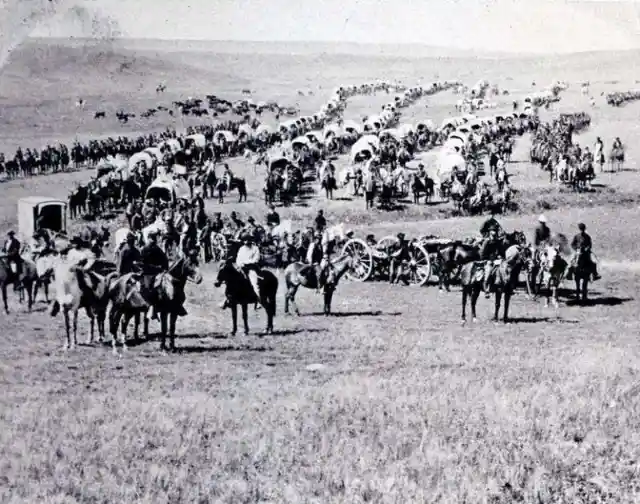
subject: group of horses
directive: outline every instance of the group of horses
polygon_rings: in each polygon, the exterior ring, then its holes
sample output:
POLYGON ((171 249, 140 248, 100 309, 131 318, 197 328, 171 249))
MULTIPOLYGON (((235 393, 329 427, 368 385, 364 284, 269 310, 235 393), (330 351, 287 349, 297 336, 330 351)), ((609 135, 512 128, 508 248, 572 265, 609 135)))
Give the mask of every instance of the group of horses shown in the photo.
MULTIPOLYGON (((496 260, 487 280, 487 261, 481 261, 480 252, 481 241, 457 241, 442 248, 436 253, 436 264, 439 280, 440 288, 449 291, 452 279, 459 280, 462 290, 462 320, 466 322, 466 308, 469 300, 472 316, 475 322, 477 300, 486 285, 495 297, 494 320, 498 320, 501 304, 504 300, 503 321, 509 322, 510 299, 520 284, 520 275, 524 273, 526 290, 529 297, 535 297, 544 293, 547 307, 552 300, 555 309, 559 306, 558 289, 569 272, 569 264, 562 254, 566 249, 566 236, 557 233, 544 247, 535 248, 526 243, 525 234, 521 231, 508 232, 499 239, 501 260, 496 260)), ((586 252, 579 251, 572 271, 575 283, 575 297, 577 301, 588 301, 588 286, 592 272, 590 255, 586 252)))

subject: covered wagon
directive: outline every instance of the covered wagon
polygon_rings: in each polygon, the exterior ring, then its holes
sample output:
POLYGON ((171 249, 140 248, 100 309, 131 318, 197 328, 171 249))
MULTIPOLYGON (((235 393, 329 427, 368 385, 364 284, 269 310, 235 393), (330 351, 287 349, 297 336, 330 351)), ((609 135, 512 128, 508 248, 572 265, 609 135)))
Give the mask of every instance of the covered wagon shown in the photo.
POLYGON ((24 240, 32 237, 35 231, 41 229, 45 229, 59 233, 67 233, 67 203, 61 200, 49 197, 37 196, 30 196, 18 200, 18 233, 24 240))

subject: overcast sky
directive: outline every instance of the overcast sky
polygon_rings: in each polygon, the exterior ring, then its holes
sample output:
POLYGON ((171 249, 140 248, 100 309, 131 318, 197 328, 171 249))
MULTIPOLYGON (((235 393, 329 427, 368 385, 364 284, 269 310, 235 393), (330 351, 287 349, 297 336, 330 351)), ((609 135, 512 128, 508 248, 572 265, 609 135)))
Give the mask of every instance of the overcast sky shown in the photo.
MULTIPOLYGON (((412 43, 493 51, 534 52, 564 52, 640 48, 640 3, 636 1, 501 0, 181 0, 87 0, 86 5, 99 7, 103 13, 116 19, 125 36, 139 38, 274 41, 323 41, 373 43, 412 43)), ((63 24, 52 28, 38 30, 37 35, 65 35, 69 28, 63 24)))

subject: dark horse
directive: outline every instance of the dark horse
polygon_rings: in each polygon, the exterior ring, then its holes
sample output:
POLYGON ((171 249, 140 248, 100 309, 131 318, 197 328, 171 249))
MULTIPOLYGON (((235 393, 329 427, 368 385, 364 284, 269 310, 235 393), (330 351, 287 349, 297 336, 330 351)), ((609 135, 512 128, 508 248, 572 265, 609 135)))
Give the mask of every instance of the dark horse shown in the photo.
MULTIPOLYGON (((161 350, 166 350, 166 336, 170 337, 170 349, 175 352, 175 327, 177 318, 183 313, 183 305, 185 301, 185 287, 187 280, 199 285, 202 281, 202 276, 198 270, 196 258, 180 257, 171 264, 167 272, 162 273, 157 276, 150 294, 151 299, 140 302, 140 296, 132 294, 141 292, 138 282, 127 282, 119 285, 121 290, 115 289, 111 290, 112 307, 109 318, 111 333, 115 343, 119 322, 123 319, 122 328, 123 336, 122 342, 125 347, 126 333, 126 327, 131 318, 135 316, 135 334, 138 334, 139 321, 141 312, 147 309, 149 304, 153 305, 160 319, 161 327, 161 350)), ((144 317, 144 335, 148 338, 148 319, 144 317)))
POLYGON ((9 313, 7 297, 7 289, 8 285, 13 284, 18 292, 19 290, 21 302, 23 298, 23 292, 27 291, 28 311, 32 311, 34 286, 37 280, 37 273, 35 264, 30 260, 23 257, 22 262, 20 275, 17 275, 11 268, 6 256, 0 256, 0 288, 2 292, 2 299, 4 307, 6 313, 9 313))
MULTIPOLYGON (((285 313, 289 313, 289 302, 292 305, 297 315, 300 315, 295 299, 296 292, 300 286, 312 289, 316 289, 318 285, 318 276, 319 272, 318 267, 303 263, 297 262, 291 264, 285 269, 284 273, 287 291, 285 295, 285 313)), ((332 263, 328 273, 326 281, 323 287, 323 297, 324 301, 323 312, 325 316, 331 315, 331 302, 338 283, 341 278, 353 265, 353 257, 346 255, 332 263)))
POLYGON ((238 202, 247 201, 247 191, 246 180, 243 178, 234 177, 230 177, 230 180, 227 186, 227 177, 223 177, 218 186, 218 190, 223 192, 226 191, 230 192, 237 188, 239 196, 238 202))
POLYGON ((259 279, 258 283, 260 300, 257 298, 248 278, 234 266, 233 261, 227 260, 221 264, 214 286, 219 287, 224 283, 226 288, 225 295, 231 310, 233 327, 230 335, 235 335, 237 331, 237 306, 241 305, 245 336, 249 334, 247 306, 259 302, 266 312, 267 318, 266 334, 273 334, 273 322, 276 312, 278 281, 277 277, 270 271, 263 269, 259 272, 259 279))
MULTIPOLYGON (((489 284, 489 289, 495 293, 495 307, 493 321, 499 320, 499 314, 502 297, 504 296, 504 305, 503 322, 508 322, 508 315, 511 297, 516 289, 521 271, 527 260, 527 249, 519 246, 517 252, 510 260, 501 260, 489 284)), ((485 275, 485 262, 474 261, 463 265, 460 274, 462 289, 462 322, 466 322, 466 309, 467 299, 471 297, 471 309, 473 321, 476 321, 476 304, 484 283, 485 275)))
MULTIPOLYGON (((444 286, 448 292, 451 280, 456 277, 463 265, 473 261, 480 261, 480 244, 476 243, 473 244, 457 241, 437 251, 437 261, 439 268, 439 287, 441 291, 444 286)), ((501 255, 504 255, 507 249, 513 245, 525 245, 526 237, 523 231, 515 231, 510 233, 506 233, 500 238, 501 246, 501 255)))
POLYGON ((574 278, 576 289, 576 300, 579 302, 583 302, 588 300, 588 285, 594 270, 589 251, 579 250, 574 265, 575 265, 570 273, 574 278))

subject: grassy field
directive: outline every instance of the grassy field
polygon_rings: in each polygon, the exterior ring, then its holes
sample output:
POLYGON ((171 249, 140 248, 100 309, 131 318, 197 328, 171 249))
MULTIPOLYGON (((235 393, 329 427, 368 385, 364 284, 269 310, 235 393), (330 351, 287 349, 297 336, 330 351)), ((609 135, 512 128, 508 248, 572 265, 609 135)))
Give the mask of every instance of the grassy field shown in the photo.
MULTIPOLYGON (((224 339, 230 327, 229 314, 218 309, 223 294, 213 287, 214 266, 205 266, 203 286, 188 291, 188 317, 179 325, 179 355, 160 355, 155 341, 131 346, 127 354, 113 358, 109 348, 82 346, 70 353, 62 353, 62 320, 49 318, 42 303, 30 317, 12 296, 12 312, 0 320, 5 343, 0 349, 0 447, 0 503, 174 503, 179 502, 378 503, 632 503, 640 501, 639 456, 640 326, 636 312, 640 270, 640 185, 633 146, 638 138, 635 105, 613 110, 601 102, 593 111, 578 90, 581 80, 591 79, 593 90, 616 88, 603 82, 618 79, 622 89, 634 88, 624 58, 602 61, 603 75, 598 79, 582 59, 545 69, 534 62, 481 60, 473 66, 451 60, 397 60, 390 71, 389 60, 340 56, 302 57, 196 54, 111 53, 108 65, 96 70, 91 54, 77 63, 70 48, 41 48, 17 54, 0 81, 0 150, 68 138, 161 128, 170 123, 118 125, 88 119, 72 106, 78 96, 99 96, 104 108, 142 109, 157 100, 153 90, 159 78, 168 81, 171 97, 208 92, 231 97, 243 87, 255 89, 256 100, 272 98, 313 110, 336 82, 398 76, 410 83, 436 74, 472 82, 486 75, 503 77, 498 84, 523 94, 534 79, 541 85, 560 77, 573 84, 554 111, 586 110, 594 116, 593 127, 580 138, 588 146, 600 135, 608 146, 616 135, 628 146, 629 171, 598 177, 598 192, 579 196, 552 188, 538 169, 527 164, 528 138, 520 140, 510 169, 521 198, 521 212, 503 219, 504 227, 532 230, 537 214, 544 210, 553 229, 570 235, 582 220, 594 238, 603 277, 594 287, 592 304, 581 308, 564 302, 557 313, 517 294, 512 307, 513 325, 489 323, 493 301, 479 300, 479 322, 463 327, 459 324, 460 292, 444 294, 431 287, 416 289, 377 283, 342 283, 335 297, 335 318, 320 317, 321 299, 312 292, 300 292, 301 318, 283 317, 280 295, 275 336, 257 337, 265 322, 262 313, 250 311, 251 336, 224 339), (122 58, 135 61, 125 74, 115 74, 122 58), (315 97, 297 98, 295 91, 313 86, 315 97), (68 80, 72 67, 78 82, 68 80)), ((406 207, 402 212, 365 214, 362 201, 332 201, 315 194, 304 206, 281 210, 281 216, 303 223, 322 207, 332 222, 348 221, 361 237, 368 230, 379 236, 399 232, 460 237, 476 232, 480 218, 449 218, 444 206, 406 207)), ((64 197, 72 184, 91 176, 87 171, 3 183, 0 205, 0 231, 15 225, 16 200, 31 193, 64 197)), ((411 106, 402 119, 453 116, 454 95, 446 93, 411 106)), ((249 179, 249 204, 225 203, 219 210, 264 215, 250 167, 234 160, 232 168, 249 179)), ((381 96, 351 100, 346 117, 358 117, 383 104, 381 96)))

